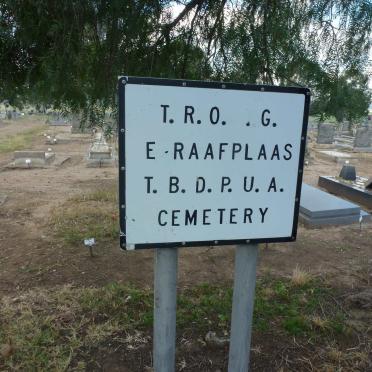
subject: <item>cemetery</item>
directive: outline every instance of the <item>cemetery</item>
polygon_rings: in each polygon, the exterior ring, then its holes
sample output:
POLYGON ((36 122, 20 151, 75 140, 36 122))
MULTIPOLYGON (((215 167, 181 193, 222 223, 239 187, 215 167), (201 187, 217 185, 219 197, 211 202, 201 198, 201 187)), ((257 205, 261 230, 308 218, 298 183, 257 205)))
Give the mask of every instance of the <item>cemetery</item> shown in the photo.
MULTIPOLYGON (((12 153, 0 153, 1 209, 1 232, 2 262, 6 263, 7 270, 0 272, 0 290, 5 294, 17 287, 26 291, 36 284, 59 286, 67 280, 84 286, 110 282, 112 275, 120 282, 150 283, 152 276, 152 252, 146 250, 135 255, 123 256, 117 248, 115 225, 117 167, 112 159, 115 146, 99 132, 93 134, 72 134, 69 126, 54 127, 53 132, 47 127, 41 127, 27 145, 27 150, 17 150, 12 153), (92 259, 80 242, 87 237, 96 237, 92 259), (67 140, 54 144, 46 143, 44 134, 67 140), (20 164, 20 168, 9 169, 7 159, 20 164), (112 162, 110 167, 102 166, 107 161, 112 162), (24 260, 24 249, 28 262, 26 267, 24 260), (93 168, 89 162, 95 163, 93 168)), ((313 140, 308 143, 311 160, 310 164, 305 167, 300 206, 300 223, 297 243, 274 243, 260 250, 259 278, 267 271, 276 276, 291 276, 295 265, 314 276, 326 276, 330 282, 343 286, 349 291, 371 278, 369 267, 371 261, 370 238, 372 230, 370 201, 329 188, 322 180, 329 179, 370 196, 367 180, 370 176, 372 157, 368 151, 361 158, 350 152, 351 157, 341 157, 337 163, 331 156, 322 156, 313 140), (356 172, 354 181, 339 178, 346 160, 355 165, 356 172), (314 247, 314 239, 320 243, 314 247)), ((202 282, 231 281, 233 265, 233 252, 231 248, 217 248, 200 247, 182 251, 181 283, 189 286, 202 282), (206 265, 210 268, 206 271, 202 268, 206 265)), ((161 222, 178 225, 182 218, 178 210, 176 215, 162 213, 161 222)), ((236 210, 226 210, 223 214, 223 222, 234 223, 238 215, 236 210)), ((207 347, 220 348, 223 337, 218 333, 214 338, 209 336, 207 347)), ((21 125, 24 131, 29 130, 30 118, 17 119, 17 125, 21 125)), ((205 210, 204 222, 208 223, 211 213, 205 210)), ((188 220, 192 226, 194 215, 190 211, 188 220)), ((253 212, 260 212, 252 210, 246 220, 255 218, 253 212)), ((198 224, 203 222, 203 213, 198 217, 198 224)), ((22 135, 18 126, 15 136, 22 135)), ((2 130, 10 130, 7 124, 2 130)), ((32 115, 33 121, 38 116, 32 115)))
POLYGON ((214 1, 198 0, 147 2, 121 0, 79 2, 23 1, 0 1, 0 371, 191 372, 372 372, 372 4, 366 0, 330 1, 214 1))

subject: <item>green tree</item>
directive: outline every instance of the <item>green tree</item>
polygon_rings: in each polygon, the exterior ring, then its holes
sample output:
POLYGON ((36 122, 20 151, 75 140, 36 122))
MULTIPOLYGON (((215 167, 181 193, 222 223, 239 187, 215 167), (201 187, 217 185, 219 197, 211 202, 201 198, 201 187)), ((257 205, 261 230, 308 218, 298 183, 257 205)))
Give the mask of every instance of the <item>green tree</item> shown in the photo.
POLYGON ((92 122, 100 121, 106 109, 115 106, 117 78, 121 74, 180 78, 209 79, 254 83, 310 86, 315 97, 314 109, 319 108, 326 115, 335 115, 339 118, 360 115, 366 104, 366 68, 370 43, 372 16, 372 3, 368 0, 234 0, 229 2, 225 0, 64 0, 0 0, 0 100, 7 98, 13 103, 27 102, 50 104, 57 108, 83 113, 92 122), (181 11, 173 17, 172 12, 176 4, 181 11))

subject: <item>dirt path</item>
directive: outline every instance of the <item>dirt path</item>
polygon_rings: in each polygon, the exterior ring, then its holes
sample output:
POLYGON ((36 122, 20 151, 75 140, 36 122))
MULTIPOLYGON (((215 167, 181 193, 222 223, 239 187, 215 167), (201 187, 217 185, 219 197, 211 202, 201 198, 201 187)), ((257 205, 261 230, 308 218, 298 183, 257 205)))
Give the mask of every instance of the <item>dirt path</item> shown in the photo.
MULTIPOLYGON (((7 195, 6 202, 0 206, 0 295, 33 287, 70 283, 82 285, 99 285, 114 281, 129 282, 152 287, 153 251, 121 252, 117 240, 103 244, 99 241, 95 249, 96 257, 91 258, 85 246, 69 246, 54 237, 50 224, 51 212, 60 209, 69 198, 93 190, 109 188, 117 184, 117 168, 87 168, 85 160, 91 139, 86 137, 75 138, 68 143, 52 146, 59 159, 68 159, 63 165, 40 169, 16 170, 0 169, 0 195, 7 195)), ((260 252, 259 273, 288 276, 297 265, 318 275, 327 276, 333 283, 350 288, 367 285, 371 282, 372 250, 372 227, 369 223, 360 230, 358 225, 311 230, 300 227, 297 241, 293 243, 271 244, 266 249, 263 245, 260 252)), ((224 282, 232 280, 234 252, 234 247, 202 247, 180 249, 180 267, 179 271, 180 285, 185 286, 202 282, 224 282)), ((316 184, 318 175, 337 175, 341 167, 335 163, 316 159, 305 170, 305 182, 316 184)), ((7 125, 0 127, 0 137, 18 134, 43 123, 43 121, 25 118, 20 120, 13 126, 7 125)), ((371 176, 372 160, 367 158, 357 164, 360 175, 371 176)), ((46 149, 51 146, 44 144, 45 137, 39 136, 29 146, 34 149, 46 149)), ((68 131, 67 127, 54 128, 54 134, 68 131)), ((0 162, 11 158, 11 154, 0 154, 0 162)))

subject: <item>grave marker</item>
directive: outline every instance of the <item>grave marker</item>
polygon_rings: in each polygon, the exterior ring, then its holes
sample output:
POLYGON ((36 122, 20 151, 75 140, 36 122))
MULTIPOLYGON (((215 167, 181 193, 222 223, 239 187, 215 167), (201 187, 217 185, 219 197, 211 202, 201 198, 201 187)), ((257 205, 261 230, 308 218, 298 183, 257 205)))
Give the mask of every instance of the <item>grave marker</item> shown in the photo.
POLYGON ((365 151, 371 151, 372 149, 372 126, 364 126, 357 129, 354 142, 354 147, 356 150, 365 151))
POLYGON ((236 254, 236 265, 229 371, 244 370, 248 365, 252 309, 256 266, 257 243, 293 241, 296 236, 309 104, 309 91, 304 88, 293 88, 146 78, 123 77, 119 81, 119 119, 120 207, 121 247, 128 250, 143 248, 158 248, 155 263, 154 371, 174 371, 175 297, 177 262, 177 247, 189 246, 239 244, 236 254), (244 291, 243 297, 236 294, 244 291))
POLYGON ((94 141, 89 150, 88 159, 87 158, 88 163, 88 167, 96 167, 109 166, 114 164, 114 160, 113 151, 112 147, 108 145, 102 133, 96 133, 94 141))
POLYGON ((334 140, 335 133, 335 129, 333 125, 332 124, 321 123, 318 127, 318 132, 317 143, 320 144, 332 144, 334 140))
POLYGON ((51 163, 55 159, 55 155, 53 152, 37 151, 14 151, 14 166, 16 167, 25 168, 42 167, 47 165, 51 163))

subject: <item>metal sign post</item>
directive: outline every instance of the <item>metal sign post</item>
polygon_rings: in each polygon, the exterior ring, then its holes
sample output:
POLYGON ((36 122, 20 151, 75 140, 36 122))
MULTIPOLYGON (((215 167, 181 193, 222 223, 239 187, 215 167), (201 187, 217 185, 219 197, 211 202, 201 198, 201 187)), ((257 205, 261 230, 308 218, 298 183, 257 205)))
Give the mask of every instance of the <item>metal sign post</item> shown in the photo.
POLYGON ((248 371, 250 350, 252 323, 253 316, 254 300, 256 277, 256 266, 258 251, 258 244, 242 245, 237 246, 235 256, 235 273, 231 324, 229 357, 228 372, 244 372, 248 371))
POLYGON ((258 243, 283 242, 296 240, 310 97, 309 89, 304 88, 132 77, 120 77, 119 82, 119 159, 120 245, 125 250, 155 248, 154 361, 155 372, 170 372, 175 370, 176 293, 177 273, 177 247, 237 245, 229 363, 229 372, 248 370, 258 243))
POLYGON ((176 333, 176 320, 177 278, 178 252, 178 248, 169 248, 161 249, 155 249, 154 272, 154 335, 153 339, 154 345, 154 370, 157 372, 173 372, 175 369, 175 355, 176 333))

